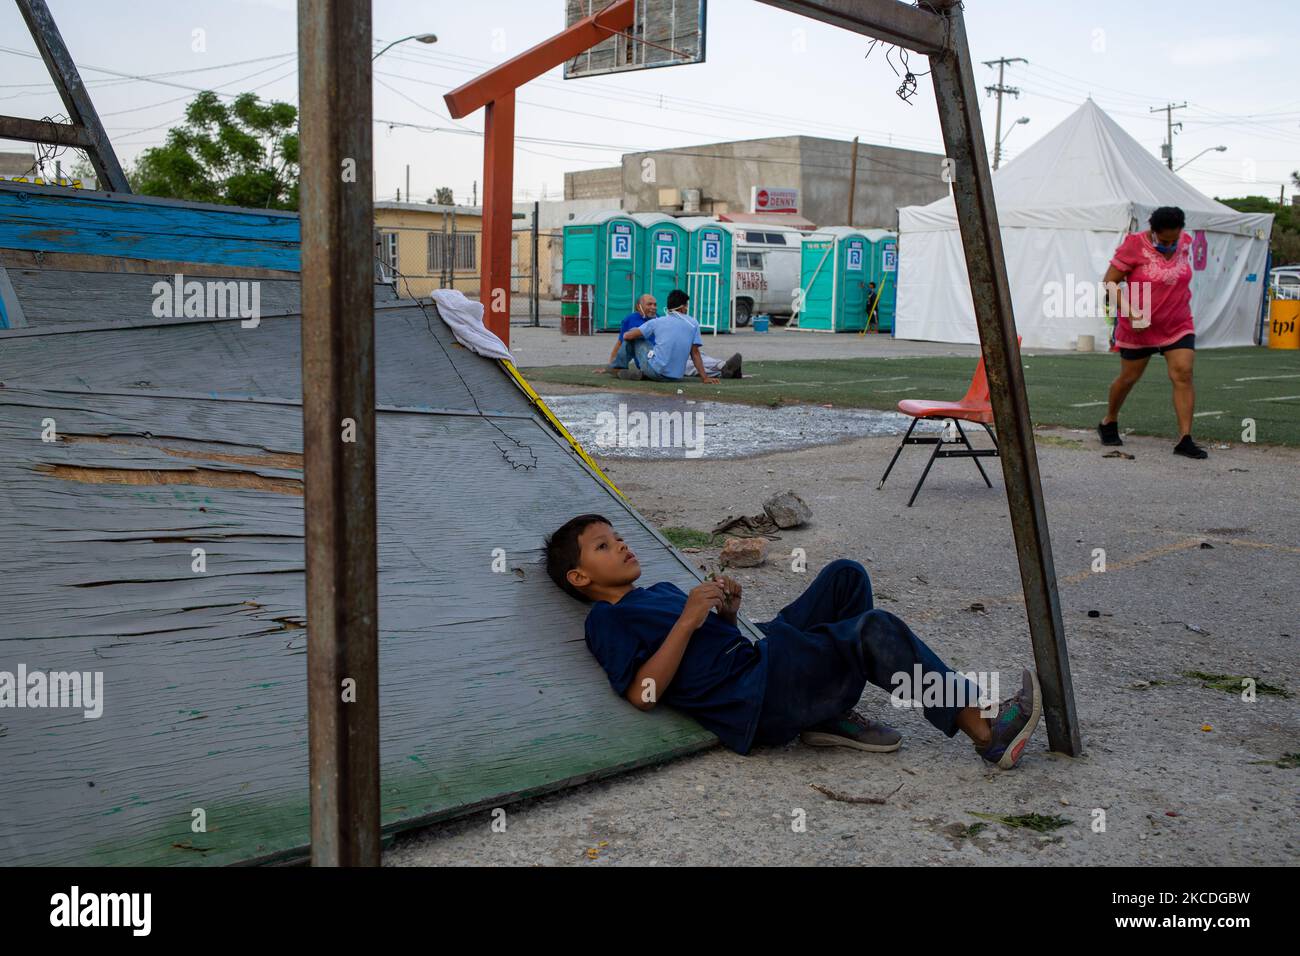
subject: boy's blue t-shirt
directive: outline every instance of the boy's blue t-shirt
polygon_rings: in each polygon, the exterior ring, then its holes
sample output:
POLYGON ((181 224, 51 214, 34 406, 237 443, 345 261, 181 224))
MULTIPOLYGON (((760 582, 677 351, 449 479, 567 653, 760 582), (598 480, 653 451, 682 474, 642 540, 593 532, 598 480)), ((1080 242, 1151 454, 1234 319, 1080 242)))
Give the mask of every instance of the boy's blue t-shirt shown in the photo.
POLYGON ((655 372, 662 377, 672 379, 684 378, 692 345, 703 346, 698 324, 692 317, 679 313, 671 313, 648 320, 641 327, 642 334, 653 344, 653 354, 648 358, 655 372))
MULTIPOLYGON (((767 641, 752 642, 736 627, 712 612, 688 642, 676 674, 658 700, 688 714, 713 733, 729 748, 743 755, 749 751, 756 730, 766 685, 767 641)), ((623 697, 641 666, 660 648, 684 609, 688 595, 670 582, 661 582, 648 588, 635 588, 616 603, 595 601, 586 619, 586 644, 606 672, 614 691, 623 697)))
POLYGON ((630 330, 639 327, 647 321, 646 317, 639 312, 633 312, 623 319, 620 326, 619 337, 619 342, 623 342, 625 334, 630 330))

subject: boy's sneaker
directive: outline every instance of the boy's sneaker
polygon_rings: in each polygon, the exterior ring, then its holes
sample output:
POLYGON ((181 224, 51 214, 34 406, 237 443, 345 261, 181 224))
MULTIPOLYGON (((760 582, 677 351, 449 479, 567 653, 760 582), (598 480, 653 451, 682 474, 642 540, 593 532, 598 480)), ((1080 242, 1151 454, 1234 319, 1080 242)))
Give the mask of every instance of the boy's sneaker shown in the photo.
POLYGON ((728 379, 738 379, 742 377, 742 357, 740 353, 735 353, 724 363, 720 371, 719 378, 728 379))
POLYGON ((1122 446, 1123 442, 1119 435, 1118 428, 1118 421, 1108 423, 1099 423, 1097 427, 1101 442, 1105 446, 1122 446))
POLYGON ((618 375, 619 379, 623 380, 638 381, 642 380, 643 374, 640 368, 636 367, 619 370, 618 375))
POLYGON ((1016 695, 1002 702, 997 716, 991 723, 991 743, 985 748, 975 747, 983 759, 996 764, 1001 769, 1010 769, 1018 763, 1025 747, 1041 716, 1041 692, 1037 676, 1032 670, 1025 668, 1022 673, 1022 687, 1016 695))
POLYGON ((801 733, 800 738, 803 743, 812 746, 838 746, 879 753, 897 751, 901 746, 901 733, 880 722, 868 719, 855 710, 851 710, 836 719, 822 723, 801 733))
POLYGON ((1190 434, 1183 436, 1179 443, 1174 447, 1174 454, 1196 459, 1208 459, 1208 453, 1202 448, 1194 442, 1190 434))

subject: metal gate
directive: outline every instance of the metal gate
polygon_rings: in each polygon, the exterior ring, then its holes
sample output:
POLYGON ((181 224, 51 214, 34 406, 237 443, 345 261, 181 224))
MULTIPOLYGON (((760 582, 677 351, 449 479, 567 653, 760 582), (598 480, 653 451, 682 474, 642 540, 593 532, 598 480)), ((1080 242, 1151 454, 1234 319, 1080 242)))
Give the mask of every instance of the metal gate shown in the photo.
POLYGON ((702 331, 710 331, 716 336, 721 323, 723 305, 720 293, 720 275, 715 272, 688 272, 687 277, 687 294, 690 300, 690 312, 697 321, 702 331))

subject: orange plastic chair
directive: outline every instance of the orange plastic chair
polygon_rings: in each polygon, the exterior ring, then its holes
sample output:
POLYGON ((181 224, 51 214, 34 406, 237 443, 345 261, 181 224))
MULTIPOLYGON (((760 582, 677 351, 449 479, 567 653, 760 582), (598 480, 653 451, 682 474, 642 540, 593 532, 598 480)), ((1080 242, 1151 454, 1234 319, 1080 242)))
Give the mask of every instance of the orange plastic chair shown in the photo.
POLYGON ((880 480, 877 490, 882 489, 904 446, 911 444, 934 444, 934 450, 906 506, 911 507, 924 483, 935 460, 940 457, 959 457, 972 459, 988 487, 993 486, 978 459, 982 457, 997 457, 999 453, 995 435, 990 427, 993 417, 984 360, 981 355, 966 394, 957 402, 909 399, 898 402, 899 411, 912 417, 913 421, 880 480), (948 448, 944 434, 913 436, 913 431, 922 419, 943 419, 952 421, 964 448, 948 448), (962 420, 982 425, 993 442, 993 448, 974 449, 961 425, 962 420))

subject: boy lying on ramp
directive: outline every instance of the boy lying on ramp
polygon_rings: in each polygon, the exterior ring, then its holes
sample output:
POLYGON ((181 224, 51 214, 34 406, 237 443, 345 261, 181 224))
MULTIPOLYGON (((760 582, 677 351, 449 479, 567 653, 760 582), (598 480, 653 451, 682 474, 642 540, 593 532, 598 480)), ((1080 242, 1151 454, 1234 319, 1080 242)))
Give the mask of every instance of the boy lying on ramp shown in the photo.
POLYGON ((1041 693, 1035 672, 1024 668, 1019 692, 1002 702, 995 717, 982 717, 975 685, 951 669, 895 615, 873 607, 870 579, 861 563, 837 559, 824 568, 801 596, 768 622, 755 624, 765 637, 751 642, 736 626, 742 588, 728 576, 703 582, 687 595, 668 581, 637 588, 641 571, 637 558, 606 518, 588 513, 571 519, 546 539, 547 574, 568 594, 591 605, 585 624, 586 644, 607 673, 614 691, 643 711, 663 702, 691 716, 735 752, 746 755, 754 745, 782 745, 799 736, 806 744, 888 752, 901 747, 901 734, 886 725, 864 718, 854 710, 868 682, 890 691, 914 675, 948 689, 941 700, 922 699, 925 719, 950 738, 963 731, 983 759, 1006 770, 1016 766, 1041 716, 1041 693))

